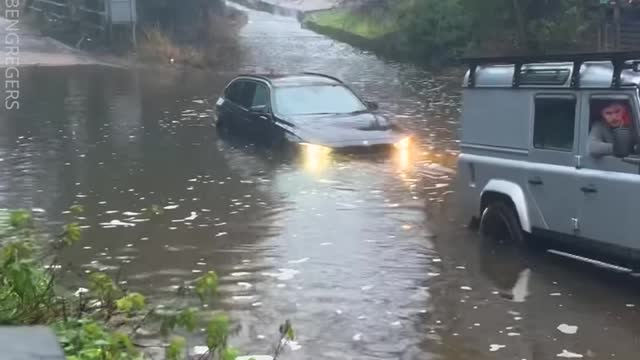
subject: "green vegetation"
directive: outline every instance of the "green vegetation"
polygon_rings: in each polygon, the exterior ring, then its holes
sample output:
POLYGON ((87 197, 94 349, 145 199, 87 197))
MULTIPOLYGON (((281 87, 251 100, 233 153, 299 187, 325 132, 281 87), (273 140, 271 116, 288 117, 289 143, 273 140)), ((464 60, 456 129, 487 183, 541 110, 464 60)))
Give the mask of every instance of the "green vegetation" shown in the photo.
MULTIPOLYGON (((223 313, 217 313, 210 321, 204 321, 198 308, 162 307, 151 307, 142 294, 122 289, 109 275, 99 272, 90 273, 87 282, 88 289, 82 289, 73 295, 65 295, 65 290, 59 288, 60 267, 56 260, 56 252, 66 246, 72 246, 80 240, 81 230, 78 224, 74 222, 64 226, 60 235, 51 241, 40 235, 29 212, 22 210, 6 214, 0 213, 0 325, 48 325, 54 329, 68 360, 134 360, 146 358, 134 342, 137 330, 144 326, 158 325, 160 329, 159 337, 165 339, 165 357, 170 360, 180 360, 186 357, 186 338, 171 334, 176 331, 192 333, 198 328, 204 327, 208 351, 201 359, 233 360, 241 353, 228 345, 231 323, 230 319, 223 313), (39 244, 51 244, 44 247, 39 244)), ((217 294, 218 278, 214 271, 210 272, 180 287, 178 296, 195 293, 204 307, 217 294)), ((293 339, 293 330, 288 320, 280 328, 281 337, 273 358, 278 356, 286 342, 293 339)), ((75 217, 82 213, 81 207, 73 207, 70 213, 75 217)))
POLYGON ((354 12, 347 9, 334 9, 315 13, 310 15, 307 20, 312 22, 318 25, 350 32, 359 36, 370 39, 374 39, 396 31, 400 28, 395 21, 391 21, 387 18, 380 16, 371 16, 370 14, 354 12))
POLYGON ((359 0, 355 6, 347 0, 346 8, 314 13, 305 18, 306 23, 352 34, 367 39, 376 39, 385 43, 378 47, 396 55, 401 55, 426 62, 435 61, 450 61, 465 53, 495 54, 500 53, 582 50, 593 50, 598 34, 598 28, 602 21, 603 11, 598 0, 370 0, 359 0))

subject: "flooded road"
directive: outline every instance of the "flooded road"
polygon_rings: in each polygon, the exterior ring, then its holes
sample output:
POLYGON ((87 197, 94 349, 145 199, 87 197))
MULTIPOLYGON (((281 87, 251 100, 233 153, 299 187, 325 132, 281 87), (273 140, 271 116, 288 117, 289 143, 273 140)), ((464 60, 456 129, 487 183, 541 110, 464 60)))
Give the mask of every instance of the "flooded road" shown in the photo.
POLYGON ((297 345, 282 357, 288 359, 544 359, 561 358, 636 359, 640 350, 640 283, 634 278, 544 254, 519 259, 479 245, 475 236, 456 215, 454 186, 461 73, 435 74, 412 66, 388 62, 300 28, 294 19, 250 11, 250 20, 238 40, 238 58, 217 71, 205 72, 170 69, 123 70, 97 67, 31 68, 22 75, 21 111, 0 113, 0 208, 32 207, 53 231, 65 220, 64 211, 75 202, 84 206, 84 242, 63 254, 68 267, 82 271, 102 270, 118 273, 130 288, 150 294, 157 302, 170 301, 177 286, 212 268, 221 277, 219 307, 227 311, 240 330, 230 343, 250 353, 269 353, 280 322, 290 318, 298 332, 297 345), (211 124, 211 104, 235 73, 271 70, 279 72, 318 71, 338 76, 418 134, 420 140, 410 158, 387 156, 333 158, 324 165, 285 161, 266 150, 235 139, 220 138, 211 124), (153 206, 164 209, 160 216, 148 213, 153 206))

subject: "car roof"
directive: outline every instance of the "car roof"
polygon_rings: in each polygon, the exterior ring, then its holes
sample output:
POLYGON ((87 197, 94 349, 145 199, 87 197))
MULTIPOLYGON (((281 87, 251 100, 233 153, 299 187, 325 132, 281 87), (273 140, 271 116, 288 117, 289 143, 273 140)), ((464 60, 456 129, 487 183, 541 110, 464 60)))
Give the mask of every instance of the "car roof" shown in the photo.
POLYGON ((585 88, 610 89, 624 86, 640 87, 640 51, 612 51, 610 52, 555 54, 466 58, 462 60, 469 65, 469 70, 466 72, 463 85, 468 88, 523 87, 539 86, 576 89, 585 88))
POLYGON ((328 85, 341 85, 344 83, 339 79, 325 74, 304 72, 306 73, 294 74, 275 74, 271 73, 267 74, 243 74, 236 77, 236 79, 245 78, 250 78, 262 80, 270 83, 274 87, 301 86, 328 85))

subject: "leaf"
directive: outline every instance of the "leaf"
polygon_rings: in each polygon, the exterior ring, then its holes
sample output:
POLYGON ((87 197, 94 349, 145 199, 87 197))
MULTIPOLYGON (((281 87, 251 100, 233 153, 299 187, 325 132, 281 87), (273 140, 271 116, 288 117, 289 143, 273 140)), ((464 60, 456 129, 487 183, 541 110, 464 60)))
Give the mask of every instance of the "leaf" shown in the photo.
POLYGON ((110 343, 107 341, 103 339, 101 339, 93 342, 94 345, 99 347, 108 346, 110 343))
POLYGON ((84 208, 82 205, 76 204, 72 206, 71 206, 69 210, 75 215, 80 215, 84 212, 84 208))
POLYGON ((232 347, 226 347, 222 352, 221 356, 221 360, 235 360, 239 355, 239 350, 236 349, 232 347))
POLYGON ((135 348, 132 342, 130 337, 125 333, 119 332, 114 332, 111 339, 110 346, 110 351, 115 352, 125 352, 131 355, 133 355, 136 353, 135 348))
POLYGON ((126 313, 129 315, 136 311, 139 311, 143 309, 145 305, 145 297, 138 293, 132 293, 116 301, 116 306, 118 310, 126 313))
POLYGON ((129 314, 132 312, 133 305, 131 301, 126 297, 125 297, 116 301, 116 306, 118 310, 126 313, 129 314))
POLYGON ((196 283, 195 288, 197 294, 202 302, 209 298, 214 296, 217 292, 218 280, 217 274, 213 271, 209 271, 208 273, 196 279, 196 283))
POLYGON ((80 240, 82 231, 78 223, 72 223, 64 226, 64 232, 63 239, 65 244, 69 246, 76 242, 80 240))
POLYGON ((177 316, 175 315, 166 315, 165 317, 164 315, 161 323, 161 327, 160 331, 162 336, 167 336, 175 327, 177 323, 177 316))
POLYGON ((28 211, 24 210, 19 210, 11 212, 9 220, 9 224, 12 228, 20 230, 32 227, 32 216, 28 211))
POLYGON ((182 353, 186 345, 186 338, 177 336, 172 338, 166 351, 166 356, 167 360, 179 360, 182 353))
POLYGON ((226 346, 227 339, 229 334, 229 318, 223 314, 219 314, 214 317, 209 324, 207 328, 207 346, 212 350, 223 348, 226 346))
POLYGON ((185 309, 178 315, 177 324, 185 328, 187 331, 192 332, 196 329, 196 310, 192 308, 187 308, 189 309, 185 309))

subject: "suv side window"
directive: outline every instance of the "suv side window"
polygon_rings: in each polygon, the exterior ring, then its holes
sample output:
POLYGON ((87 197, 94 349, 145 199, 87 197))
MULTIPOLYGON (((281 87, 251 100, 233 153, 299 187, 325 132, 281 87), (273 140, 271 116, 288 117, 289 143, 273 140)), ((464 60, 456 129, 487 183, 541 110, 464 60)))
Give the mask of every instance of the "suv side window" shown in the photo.
POLYGON ((545 97, 535 97, 535 106, 533 140, 534 147, 538 149, 571 152, 574 147, 575 128, 576 118, 576 98, 568 97, 545 97))

